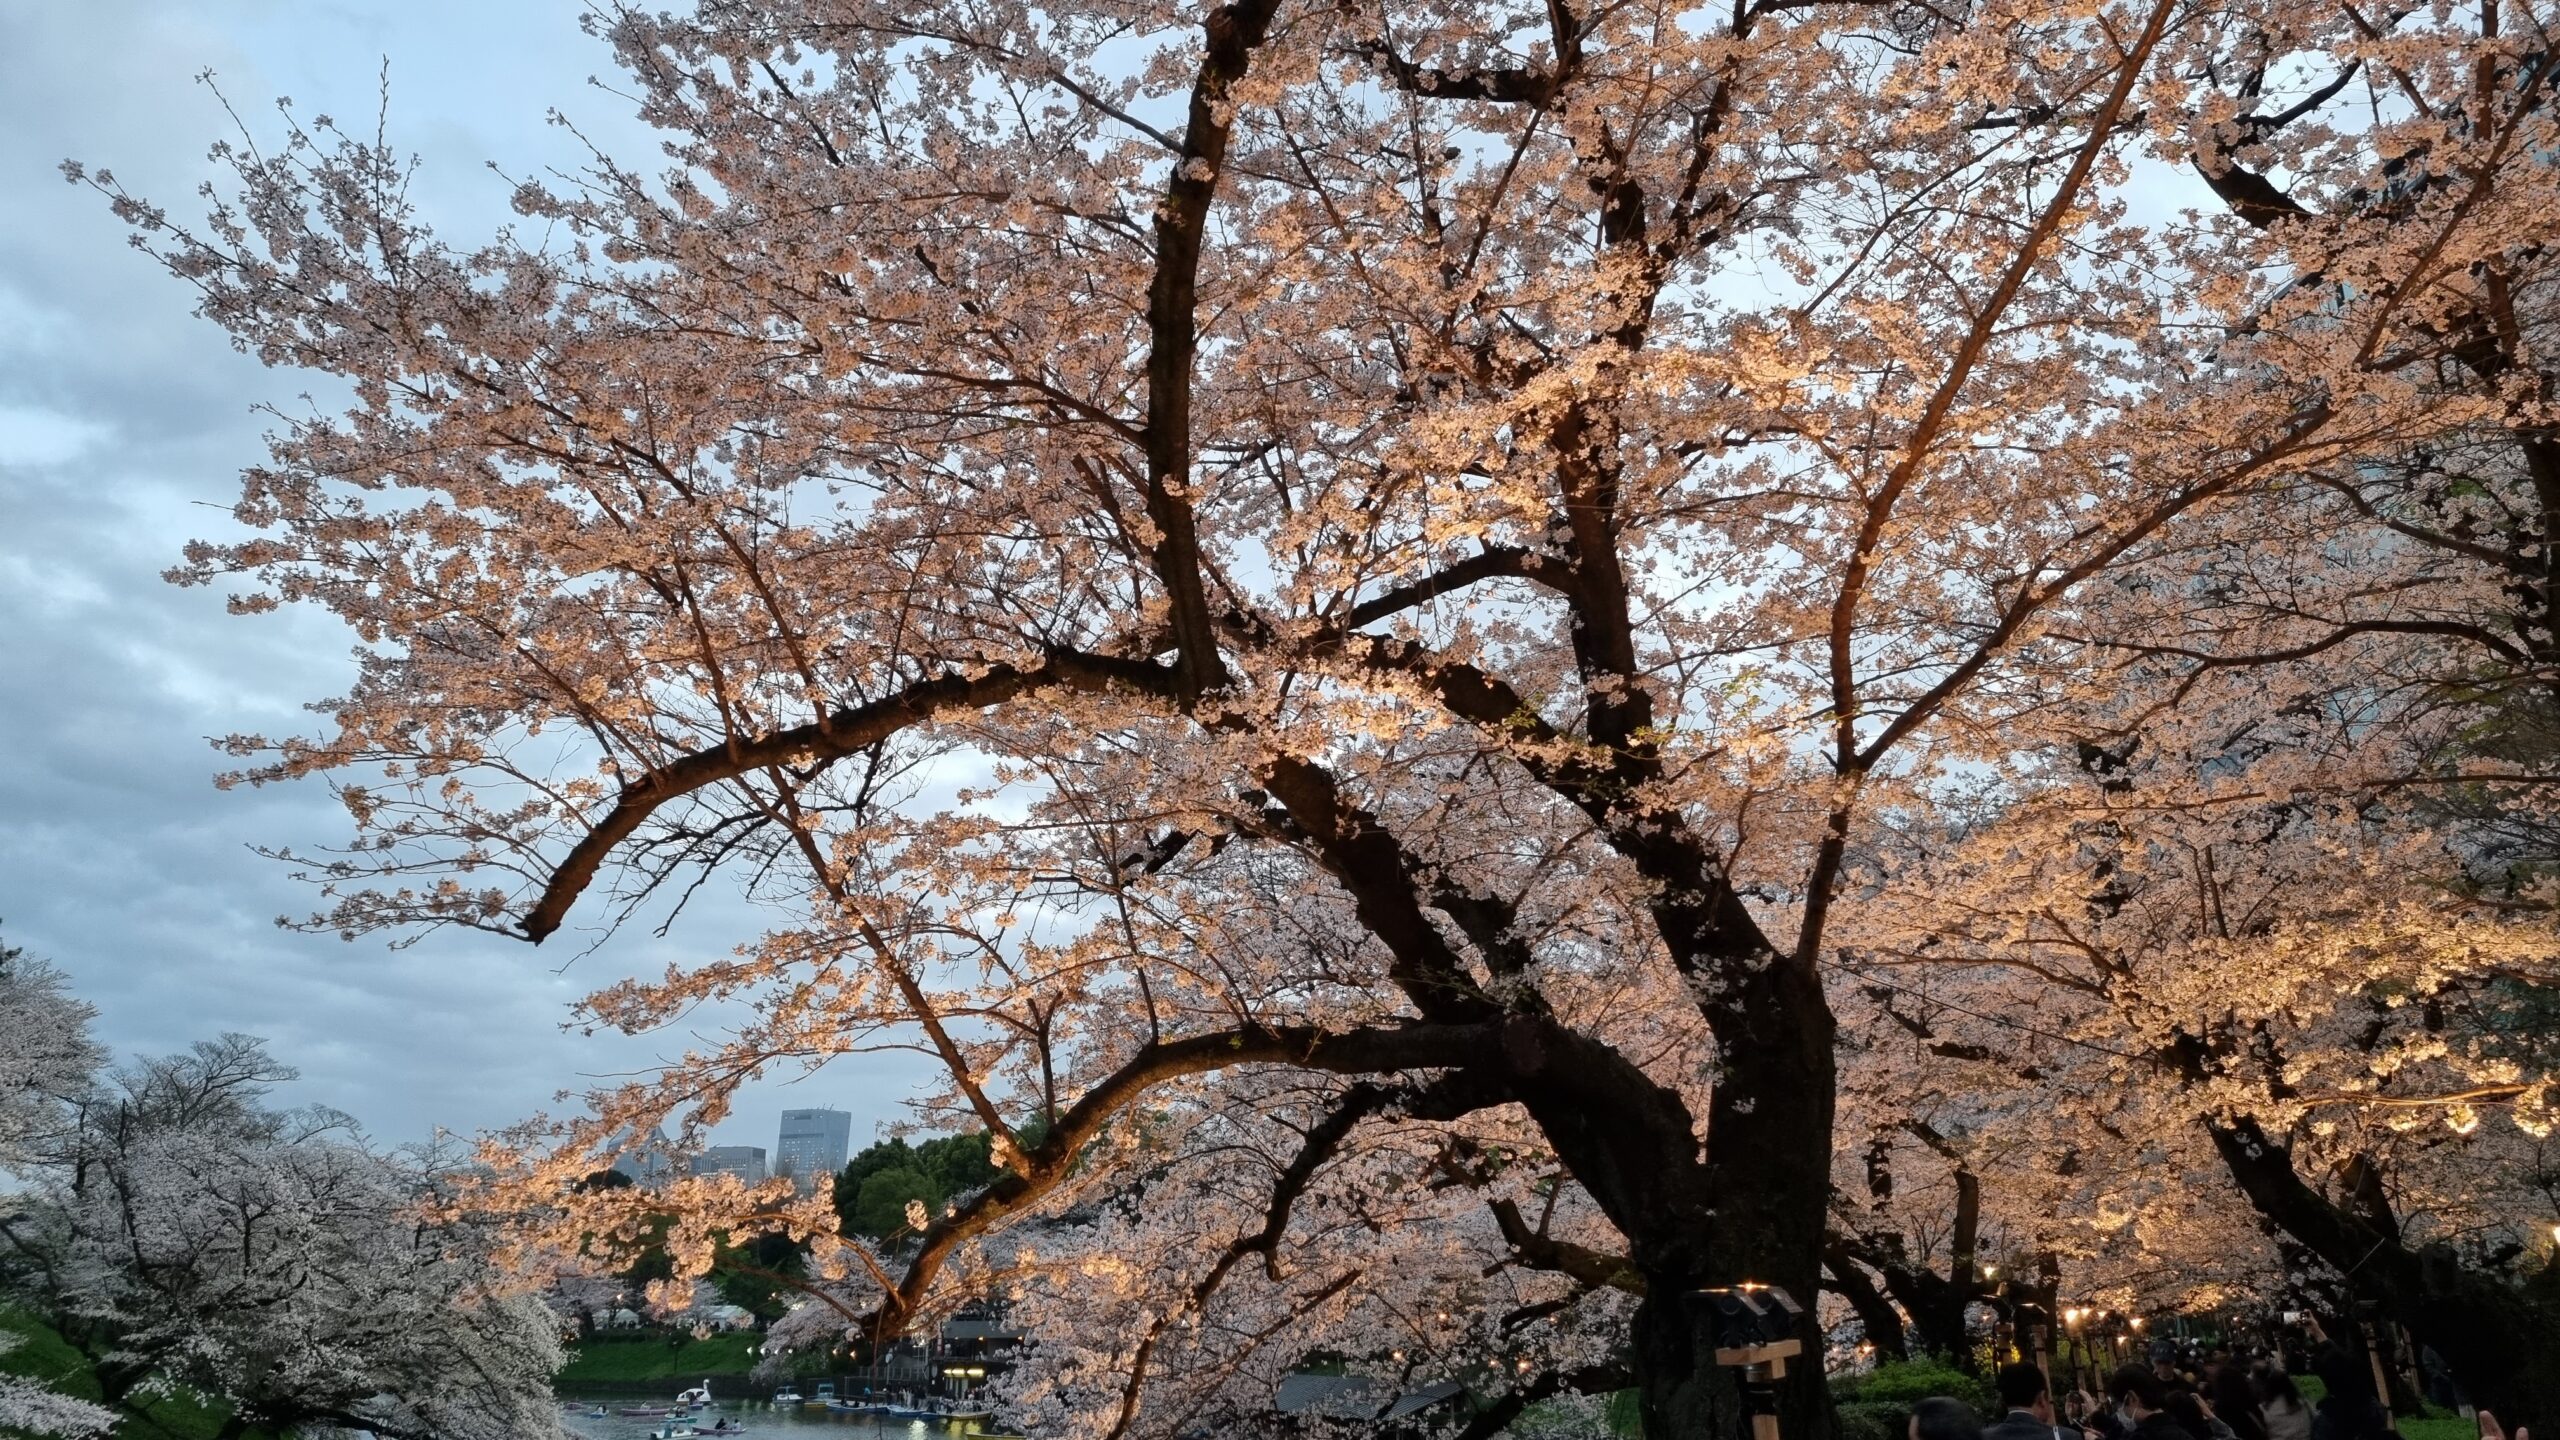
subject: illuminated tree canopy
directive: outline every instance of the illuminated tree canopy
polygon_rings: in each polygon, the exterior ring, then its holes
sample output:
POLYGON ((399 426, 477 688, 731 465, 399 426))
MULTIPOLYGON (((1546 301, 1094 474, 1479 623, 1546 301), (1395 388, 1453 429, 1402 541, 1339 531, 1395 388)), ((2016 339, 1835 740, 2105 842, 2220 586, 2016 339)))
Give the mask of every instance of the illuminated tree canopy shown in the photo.
MULTIPOLYGON (((1061 1437, 1249 1433, 1279 1374, 1317 1350, 1478 1377, 1485 1436, 1540 1398, 1636 1387, 1649 1436, 1734 1435, 1738 1400, 1685 1296, 1736 1280, 1836 1289, 1897 1225, 1864 1157, 1924 1188, 1999 1168, 1980 1201, 2093 1265, 2201 1245, 2246 1269, 2263 1214, 2318 1262, 2388 1239, 2387 1303, 2422 1335, 2506 1284, 2490 1262, 2425 1279, 2410 1204, 2463 1231, 2524 1223, 2525 1159, 2552 1122, 2548 1044, 2498 1036, 2554 979, 2542 824, 2560 458, 2550 434, 2551 53, 2533 14, 2262 0, 1932 5, 1786 0, 1708 6, 718 0, 684 16, 609 7, 596 24, 668 155, 522 187, 515 231, 460 249, 427 233, 396 152, 318 121, 223 151, 233 182, 193 224, 89 176, 247 350, 351 383, 351 408, 284 419, 236 509, 255 538, 191 550, 181 578, 335 612, 361 637, 363 673, 311 736, 235 738, 248 781, 324 776, 345 798, 353 840, 297 854, 330 897, 313 924, 357 935, 459 924, 556 944, 672 907, 706 875, 747 888, 774 917, 731 955, 601 988, 588 1016, 639 1030, 720 1002, 728 1038, 523 1144, 511 1179, 570 1238, 673 1204, 680 1275, 746 1228, 812 1237, 835 1302, 883 1333, 1000 1287, 1041 1336, 1007 1403, 1061 1437), (932 1058, 928 1119, 990 1134, 1000 1177, 879 1245, 838 1237, 829 1201, 722 1177, 571 1195, 620 1134, 718 1121, 738 1084, 886 1044, 932 1058), (2403 1209, 2342 1198, 2329 1170, 2359 1155, 2403 1209)), ((1827 1433, 1818 1366, 1798 1367, 1781 1400, 1788 1435, 1827 1433)))

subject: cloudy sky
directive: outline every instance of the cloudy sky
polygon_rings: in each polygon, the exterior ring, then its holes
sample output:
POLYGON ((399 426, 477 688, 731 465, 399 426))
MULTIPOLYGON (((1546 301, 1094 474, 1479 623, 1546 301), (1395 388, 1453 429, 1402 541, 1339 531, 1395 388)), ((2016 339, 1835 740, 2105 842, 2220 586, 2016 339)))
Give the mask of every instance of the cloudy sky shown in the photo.
MULTIPOLYGON (((341 688, 351 643, 325 616, 228 617, 220 594, 161 582, 187 538, 225 534, 236 471, 262 457, 258 402, 291 403, 314 379, 260 368, 190 312, 189 292, 133 251, 95 193, 63 183, 57 166, 76 158, 184 215, 230 120, 199 74, 210 70, 253 131, 272 135, 274 97, 291 96, 298 114, 371 117, 388 61, 391 137, 424 163, 415 192, 440 233, 467 243, 505 221, 508 174, 574 163, 574 142, 545 118, 555 107, 619 156, 647 160, 652 143, 620 100, 588 83, 611 59, 579 26, 576 0, 0 0, 0 937, 56 961, 100 1012, 102 1037, 121 1052, 166 1051, 222 1030, 260 1034, 304 1074, 292 1098, 348 1109, 386 1141, 492 1127, 551 1106, 556 1091, 675 1052, 688 1034, 601 1040, 561 1032, 570 1000, 613 977, 729 946, 755 924, 739 904, 704 907, 664 942, 633 934, 582 960, 478 935, 436 934, 405 950, 277 929, 276 916, 311 909, 314 897, 248 847, 325 843, 344 834, 344 815, 314 787, 217 792, 207 736, 297 730, 300 707, 341 688)), ((764 1091, 720 1129, 720 1140, 769 1146, 781 1108, 825 1103, 854 1111, 856 1145, 897 1112, 903 1066, 879 1058, 764 1091)))

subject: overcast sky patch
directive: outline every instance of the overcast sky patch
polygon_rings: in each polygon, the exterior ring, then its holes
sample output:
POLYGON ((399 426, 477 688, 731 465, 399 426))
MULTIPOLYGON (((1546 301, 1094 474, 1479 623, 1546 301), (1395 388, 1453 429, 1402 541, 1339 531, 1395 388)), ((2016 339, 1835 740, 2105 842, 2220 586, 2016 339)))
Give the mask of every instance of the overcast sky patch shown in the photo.
MULTIPOLYGON (((321 898, 253 847, 320 848, 346 835, 346 816, 320 785, 216 790, 217 736, 294 731, 350 675, 350 634, 322 615, 229 616, 221 587, 179 589, 160 579, 189 538, 228 536, 238 470, 264 459, 260 403, 293 410, 319 379, 263 369, 192 313, 192 294, 137 253, 95 192, 63 183, 61 161, 104 167, 182 220, 196 214, 212 141, 236 137, 224 100, 267 142, 281 130, 272 98, 370 135, 389 58, 389 138, 423 163, 413 192, 440 236, 467 248, 509 221, 507 178, 577 164, 581 143, 545 117, 556 106, 622 157, 646 165, 657 153, 622 101, 586 83, 611 62, 569 3, 461 0, 425 7, 272 0, 0 0, 0 360, 0 756, 0 935, 64 966, 119 1052, 162 1052, 226 1030, 262 1035, 305 1076, 288 1099, 344 1108, 388 1142, 495 1127, 555 1106, 554 1095, 700 1043, 696 1034, 591 1038, 562 1030, 576 996, 615 977, 725 953, 767 918, 732 896, 701 901, 666 939, 627 933, 593 956, 453 931, 406 948, 278 929, 277 916, 313 911, 321 898)), ((898 1111, 916 1063, 897 1055, 853 1057, 800 1084, 768 1083, 717 1132, 724 1141, 772 1146, 781 1108, 825 1104, 853 1110, 857 1145, 898 1111)))

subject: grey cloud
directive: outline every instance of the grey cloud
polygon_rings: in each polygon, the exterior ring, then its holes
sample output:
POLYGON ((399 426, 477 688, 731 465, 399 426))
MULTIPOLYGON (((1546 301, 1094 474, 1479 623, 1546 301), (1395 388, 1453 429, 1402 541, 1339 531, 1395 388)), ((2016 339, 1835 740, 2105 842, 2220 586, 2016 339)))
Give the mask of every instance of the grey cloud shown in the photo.
MULTIPOLYGON (((135 254, 97 196, 55 173, 65 157, 101 166, 184 217, 228 119, 195 72, 212 69, 254 130, 271 120, 270 95, 371 127, 380 60, 392 61, 391 137, 425 162, 417 193, 440 232, 463 245, 508 221, 504 178, 577 162, 579 146, 542 113, 556 104, 626 156, 654 154, 621 103, 584 85, 610 58, 576 27, 576 6, 461 0, 430 7, 212 0, 0 1, 0 758, 0 935, 57 960, 100 1011, 103 1037, 120 1051, 162 1051, 225 1029, 261 1034, 305 1073, 294 1098, 338 1105, 390 1140, 504 1125, 597 1076, 627 1072, 694 1041, 693 1035, 589 1038, 560 1030, 574 996, 608 978, 719 950, 752 933, 758 914, 738 900, 708 902, 662 941, 634 933, 583 959, 476 935, 438 934, 407 950, 277 930, 274 917, 313 909, 316 899, 250 845, 322 846, 344 833, 344 817, 318 786, 217 792, 210 735, 291 730, 348 675, 349 636, 317 615, 227 616, 219 593, 161 582, 186 538, 223 533, 238 469, 263 456, 255 405, 322 389, 313 378, 263 370, 190 314, 188 291, 135 254)), ((800 1084, 768 1084, 719 1131, 724 1141, 769 1145, 782 1107, 826 1102, 856 1111, 857 1136, 894 1115, 914 1066, 901 1056, 860 1056, 800 1084)))

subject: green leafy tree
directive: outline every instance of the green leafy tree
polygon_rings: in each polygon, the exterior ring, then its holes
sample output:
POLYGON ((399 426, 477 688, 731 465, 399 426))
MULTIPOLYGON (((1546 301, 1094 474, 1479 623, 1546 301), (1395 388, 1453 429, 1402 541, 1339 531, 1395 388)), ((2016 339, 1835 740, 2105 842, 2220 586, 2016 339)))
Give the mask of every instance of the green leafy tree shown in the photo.
POLYGON ((854 1232, 876 1239, 886 1239, 909 1230, 908 1207, 911 1202, 921 1203, 928 1212, 938 1209, 944 1197, 931 1177, 912 1168, 876 1171, 862 1181, 847 1224, 854 1232))
POLYGON ((990 1138, 984 1131, 937 1139, 915 1147, 921 1170, 939 1189, 939 1198, 949 1198, 984 1187, 995 1179, 998 1171, 992 1162, 990 1138))
MULTIPOLYGON (((990 1137, 982 1130, 915 1143, 896 1137, 876 1142, 855 1155, 836 1179, 832 1198, 841 1223, 847 1232, 882 1240, 908 1229, 906 1204, 914 1199, 932 1210, 993 1183, 1001 1171, 992 1161, 990 1137)), ((1036 1123, 1020 1133, 1038 1135, 1036 1123)))
POLYGON ((790 1298, 805 1285, 805 1246, 785 1236, 769 1234, 753 1238, 742 1244, 721 1246, 714 1260, 712 1279, 726 1303, 737 1305, 770 1322, 788 1310, 790 1298))

